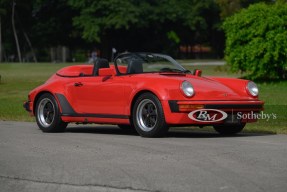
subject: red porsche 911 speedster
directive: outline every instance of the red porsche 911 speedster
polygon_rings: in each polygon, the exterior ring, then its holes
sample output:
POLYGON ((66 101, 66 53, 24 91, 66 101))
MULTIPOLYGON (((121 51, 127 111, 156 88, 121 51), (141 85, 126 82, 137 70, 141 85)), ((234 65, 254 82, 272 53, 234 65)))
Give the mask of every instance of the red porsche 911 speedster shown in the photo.
POLYGON ((78 65, 62 68, 42 85, 29 92, 28 101, 24 103, 25 109, 35 116, 39 128, 45 132, 55 132, 64 131, 68 123, 72 122, 81 123, 114 124, 124 129, 135 129, 142 137, 159 137, 165 135, 169 127, 176 126, 213 126, 216 131, 222 134, 235 134, 241 131, 247 122, 256 122, 256 114, 263 110, 264 102, 258 99, 259 90, 254 82, 248 80, 214 77, 202 77, 200 70, 191 71, 187 70, 168 55, 149 53, 125 53, 119 55, 111 66, 106 59, 97 59, 93 65, 78 65))

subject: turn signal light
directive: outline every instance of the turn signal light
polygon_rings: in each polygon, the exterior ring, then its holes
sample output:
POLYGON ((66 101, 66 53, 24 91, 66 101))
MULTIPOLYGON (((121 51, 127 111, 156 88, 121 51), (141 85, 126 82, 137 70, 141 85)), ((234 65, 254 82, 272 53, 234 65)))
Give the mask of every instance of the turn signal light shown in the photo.
POLYGON ((191 111, 199 109, 203 109, 204 107, 204 105, 200 104, 180 104, 179 107, 179 111, 191 111))

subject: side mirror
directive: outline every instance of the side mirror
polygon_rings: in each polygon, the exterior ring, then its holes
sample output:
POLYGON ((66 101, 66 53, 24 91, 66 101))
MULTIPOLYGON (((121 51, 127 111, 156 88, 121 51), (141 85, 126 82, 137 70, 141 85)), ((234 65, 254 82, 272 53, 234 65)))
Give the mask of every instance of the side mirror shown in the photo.
POLYGON ((201 70, 195 69, 194 74, 196 76, 201 76, 202 72, 201 70))
POLYGON ((112 76, 116 75, 116 73, 114 69, 110 68, 100 68, 99 71, 99 76, 112 76))

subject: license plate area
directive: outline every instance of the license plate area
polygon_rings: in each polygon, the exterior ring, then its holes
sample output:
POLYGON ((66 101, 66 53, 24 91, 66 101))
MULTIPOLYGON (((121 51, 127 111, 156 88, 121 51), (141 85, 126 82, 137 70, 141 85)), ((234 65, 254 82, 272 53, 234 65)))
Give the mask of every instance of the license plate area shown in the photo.
POLYGON ((235 114, 228 114, 227 118, 224 120, 224 123, 229 124, 240 124, 241 123, 241 119, 235 114))

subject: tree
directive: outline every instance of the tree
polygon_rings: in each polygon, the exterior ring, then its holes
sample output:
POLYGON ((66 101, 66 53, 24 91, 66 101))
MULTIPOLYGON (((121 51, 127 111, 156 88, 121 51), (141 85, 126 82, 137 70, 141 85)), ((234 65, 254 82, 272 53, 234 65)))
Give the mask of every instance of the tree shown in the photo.
POLYGON ((94 41, 101 42, 100 33, 109 29, 119 29, 123 28, 128 29, 134 24, 138 22, 140 9, 129 1, 127 0, 108 0, 94 1, 86 0, 80 1, 74 0, 70 0, 70 5, 76 8, 80 11, 80 15, 74 18, 74 22, 75 26, 83 29, 83 38, 89 41, 94 41))
POLYGON ((32 20, 32 30, 34 34, 34 38, 36 41, 36 45, 39 46, 48 45, 46 46, 69 45, 73 39, 73 32, 72 19, 74 16, 74 11, 67 4, 67 0, 34 0, 31 16, 32 20))
POLYGON ((76 27, 82 31, 82 37, 86 40, 91 42, 100 43, 104 46, 104 52, 111 50, 111 46, 117 44, 120 49, 131 48, 133 51, 139 48, 151 50, 162 50, 167 47, 181 43, 189 43, 197 41, 208 41, 208 31, 209 25, 208 20, 212 20, 209 14, 214 12, 214 0, 201 1, 191 0, 183 0, 179 1, 173 0, 160 0, 156 1, 148 0, 102 0, 98 1, 84 0, 80 1, 74 0, 68 0, 69 5, 78 11, 79 15, 73 18, 73 22, 76 27))
POLYGON ((230 16, 231 16, 239 11, 243 8, 247 8, 249 5, 261 2, 274 2, 274 0, 216 0, 216 2, 219 6, 221 11, 220 16, 224 19, 230 16))
POLYGON ((15 55, 19 54, 18 55, 18 59, 19 61, 26 57, 27 51, 28 53, 26 44, 30 43, 29 47, 32 47, 32 43, 27 35, 32 33, 29 31, 26 32, 26 29, 30 29, 32 24, 30 20, 31 16, 31 10, 30 8, 34 0, 23 0, 19 1, 13 0, 14 1, 8 0, 0 0, 0 6, 1 28, 6 30, 1 31, 0 41, 2 36, 3 40, 1 44, 2 52, 2 59, 5 59, 7 61, 15 61, 15 55), (22 56, 22 52, 24 53, 22 56), (20 47, 21 44, 21 49, 20 47))
MULTIPOLYGON (((56 52, 62 52, 62 59, 65 60, 66 54, 64 47, 68 47, 72 50, 78 47, 86 46, 85 41, 81 39, 78 31, 73 28, 72 19, 75 15, 75 11, 67 4, 67 0, 34 0, 32 8, 32 25, 31 30, 33 33, 33 38, 34 44, 39 50, 43 50, 43 46, 48 50, 50 50, 50 57, 54 63, 56 52), (62 47, 60 51, 59 47, 62 47)), ((42 52, 40 60, 47 60, 49 57, 48 52, 42 53, 45 51, 42 52)))
POLYGON ((2 46, 3 48, 2 43, 2 16, 1 15, 5 13, 3 12, 6 10, 0 10, 0 58, 0 62, 2 62, 2 56, 3 58, 2 54, 3 50, 2 52, 2 46))
POLYGON ((225 50, 227 63, 230 64, 232 71, 238 71, 245 72, 252 79, 271 79, 286 78, 287 58, 287 30, 286 32, 287 24, 286 22, 287 18, 287 3, 282 3, 268 4, 260 3, 249 6, 248 9, 244 9, 231 17, 227 18, 223 25, 226 35, 226 48, 225 50))
POLYGON ((0 3, 0 62, 2 62, 3 56, 3 49, 2 34, 2 17, 6 16, 7 12, 5 8, 6 8, 9 1, 7 0, 1 0, 0 3))
POLYGON ((21 50, 20 47, 17 33, 15 25, 15 9, 16 3, 17 2, 13 1, 12 6, 12 24, 13 32, 14 36, 17 49, 18 57, 19 62, 22 62, 21 50))

